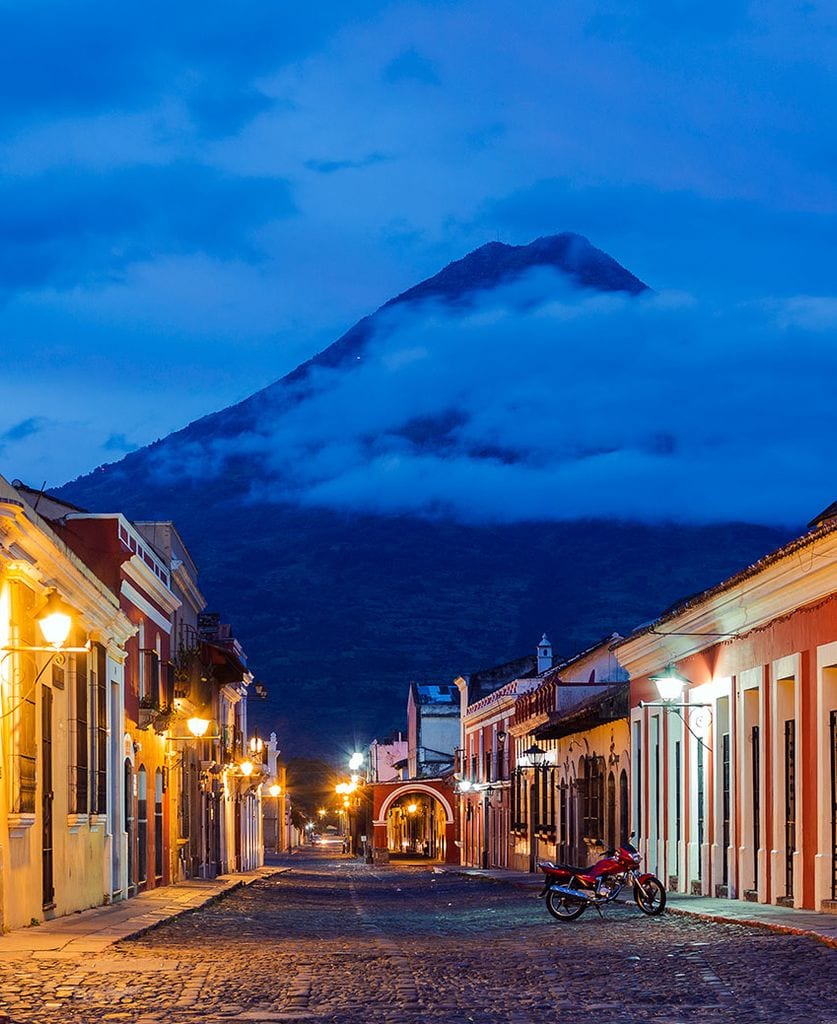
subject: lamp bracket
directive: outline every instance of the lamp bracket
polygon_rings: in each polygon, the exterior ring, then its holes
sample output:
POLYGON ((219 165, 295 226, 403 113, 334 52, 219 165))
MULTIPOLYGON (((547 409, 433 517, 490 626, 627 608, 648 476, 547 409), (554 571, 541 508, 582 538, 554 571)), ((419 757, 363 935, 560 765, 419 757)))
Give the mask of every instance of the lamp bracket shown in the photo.
POLYGON ((639 707, 643 708, 688 709, 686 710, 697 709, 711 709, 712 705, 708 703, 677 703, 661 701, 659 702, 651 702, 639 701, 639 707))

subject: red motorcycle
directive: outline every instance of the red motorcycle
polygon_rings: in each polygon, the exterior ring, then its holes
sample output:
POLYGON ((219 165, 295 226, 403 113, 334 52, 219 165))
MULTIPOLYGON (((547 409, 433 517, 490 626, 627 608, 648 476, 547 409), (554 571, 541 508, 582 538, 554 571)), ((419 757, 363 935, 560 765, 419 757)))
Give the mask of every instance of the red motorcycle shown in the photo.
POLYGON ((635 903, 644 914, 655 916, 662 913, 666 903, 666 894, 662 882, 653 874, 639 872, 640 854, 629 841, 615 850, 606 851, 602 859, 588 867, 577 867, 545 861, 538 863, 545 876, 545 885, 540 895, 545 897, 548 911, 558 920, 569 921, 576 919, 590 906, 594 906, 601 916, 601 906, 615 900, 626 884, 633 885, 635 903))

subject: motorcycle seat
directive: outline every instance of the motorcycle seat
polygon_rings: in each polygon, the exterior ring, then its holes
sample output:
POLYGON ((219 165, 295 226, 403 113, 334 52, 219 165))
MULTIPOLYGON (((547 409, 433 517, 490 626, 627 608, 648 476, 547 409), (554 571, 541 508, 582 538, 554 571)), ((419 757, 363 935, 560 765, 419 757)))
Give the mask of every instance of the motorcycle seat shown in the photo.
POLYGON ((563 873, 568 873, 573 875, 586 876, 590 869, 588 866, 583 867, 560 863, 556 863, 549 869, 552 871, 557 871, 563 873))

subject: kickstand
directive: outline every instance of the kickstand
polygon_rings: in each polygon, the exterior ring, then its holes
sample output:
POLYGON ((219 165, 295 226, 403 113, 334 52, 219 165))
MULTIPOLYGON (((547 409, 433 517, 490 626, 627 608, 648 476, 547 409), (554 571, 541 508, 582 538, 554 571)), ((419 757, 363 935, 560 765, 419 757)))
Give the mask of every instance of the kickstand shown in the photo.
POLYGON ((598 903, 594 903, 593 905, 597 911, 599 915, 600 919, 604 920, 603 919, 603 915, 601 907, 598 903))

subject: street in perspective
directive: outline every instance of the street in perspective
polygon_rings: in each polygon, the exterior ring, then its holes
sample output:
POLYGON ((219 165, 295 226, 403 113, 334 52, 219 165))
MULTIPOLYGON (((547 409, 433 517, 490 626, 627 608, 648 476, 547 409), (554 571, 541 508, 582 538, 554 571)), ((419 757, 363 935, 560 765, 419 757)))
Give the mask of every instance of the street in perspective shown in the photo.
POLYGON ((837 1024, 837 321, 835 145, 837 3, 434 0, 128 4, 0 1, 0 645, 0 1024, 837 1024))
POLYGON ((735 1021, 739 1024, 831 1024, 834 1020, 835 950, 811 938, 669 914, 647 918, 630 900, 610 907, 604 918, 591 912, 569 925, 551 919, 536 888, 425 866, 376 867, 313 846, 263 870, 263 877, 193 911, 187 911, 136 937, 120 940, 95 952, 1 952, 3 1021, 84 1024, 106 1020, 145 1024, 237 1021, 386 1022, 478 1022, 482 1024, 540 1024, 549 1021, 619 1024, 735 1021))

